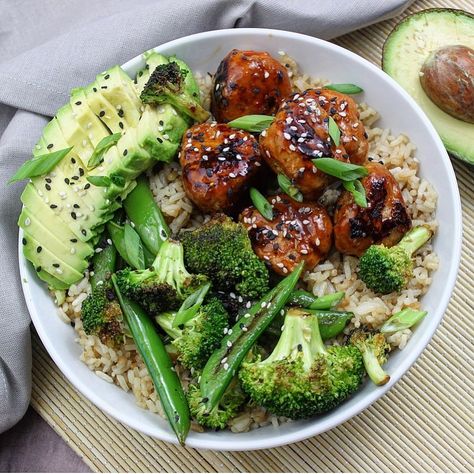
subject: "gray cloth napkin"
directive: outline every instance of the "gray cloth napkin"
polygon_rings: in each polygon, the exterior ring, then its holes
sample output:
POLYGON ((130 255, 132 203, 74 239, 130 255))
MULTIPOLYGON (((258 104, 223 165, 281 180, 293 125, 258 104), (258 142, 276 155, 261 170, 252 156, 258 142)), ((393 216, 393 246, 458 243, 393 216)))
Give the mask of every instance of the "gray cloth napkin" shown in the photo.
POLYGON ((7 185, 7 180, 29 155, 48 117, 67 101, 70 89, 91 82, 97 73, 115 64, 120 64, 148 49, 170 40, 201 31, 237 27, 263 27, 289 30, 328 39, 398 14, 411 2, 407 0, 156 0, 41 0, 0 0, 0 151, 0 333, 0 433, 20 420, 27 407, 30 394, 31 353, 29 327, 30 321, 21 290, 17 258, 17 218, 20 211, 19 196, 24 184, 7 185))

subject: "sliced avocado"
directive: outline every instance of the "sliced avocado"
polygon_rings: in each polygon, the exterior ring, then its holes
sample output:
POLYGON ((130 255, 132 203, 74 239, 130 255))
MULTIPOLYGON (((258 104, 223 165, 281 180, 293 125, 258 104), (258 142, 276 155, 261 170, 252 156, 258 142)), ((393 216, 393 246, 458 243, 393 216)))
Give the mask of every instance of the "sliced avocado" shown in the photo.
POLYGON ((32 262, 37 271, 43 270, 64 283, 70 285, 76 282, 82 278, 83 274, 61 260, 58 256, 54 254, 46 248, 41 247, 40 243, 30 234, 24 230, 23 245, 23 251, 25 258, 32 262), (39 247, 41 250, 38 252, 39 247))
POLYGON ((50 229, 50 225, 45 214, 41 214, 42 222, 40 222, 28 208, 24 207, 18 221, 18 225, 22 228, 37 241, 41 249, 45 248, 49 250, 52 254, 60 257, 62 261, 78 271, 82 273, 88 268, 88 263, 85 259, 90 256, 92 252, 82 255, 77 252, 78 248, 83 252, 84 247, 76 243, 68 242, 68 244, 62 240, 50 229))
POLYGON ((122 70, 120 66, 114 66, 114 67, 97 76, 96 83, 99 87, 101 93, 107 101, 115 107, 119 116, 124 119, 124 123, 128 124, 129 127, 135 127, 140 119, 142 103, 139 98, 131 78, 122 70))
POLYGON ((95 148, 100 141, 106 136, 110 134, 110 132, 107 128, 94 113, 89 106, 83 89, 75 89, 71 95, 70 102, 73 111, 74 117, 77 122, 87 133, 88 137, 94 148, 95 148))
POLYGON ((149 50, 142 55, 146 63, 145 69, 140 70, 137 74, 135 81, 138 94, 140 94, 149 78, 151 74, 157 66, 169 63, 168 58, 152 50, 149 50))
MULTIPOLYGON (((40 269, 40 270, 36 272, 39 278, 46 283, 50 289, 57 290, 66 290, 71 286, 57 279, 44 270, 40 269)), ((34 269, 34 265, 32 263, 33 267, 34 269)))
POLYGON ((398 24, 388 37, 384 45, 382 68, 399 83, 415 99, 425 112, 438 132, 448 152, 459 158, 474 164, 474 124, 462 121, 446 113, 433 103, 423 90, 419 78, 422 65, 430 54, 435 50, 444 46, 463 45, 474 49, 474 15, 460 10, 444 9, 439 8, 421 11, 407 17, 398 24))
POLYGON ((56 121, 59 126, 63 136, 68 145, 73 147, 74 151, 79 155, 83 163, 86 164, 92 153, 95 147, 92 144, 85 130, 80 125, 74 117, 74 113, 70 104, 66 104, 57 111, 56 116, 52 121, 56 121))
MULTIPOLYGON (((56 119, 54 117, 45 127, 43 130, 42 136, 46 144, 47 152, 52 152, 67 148, 71 146, 66 140, 56 119)), ((77 152, 76 150, 73 151, 77 152)))
POLYGON ((100 90, 100 86, 95 82, 84 88, 84 92, 89 106, 94 113, 108 128, 113 133, 121 133, 128 127, 128 123, 125 121, 124 117, 120 117, 117 110, 102 94, 100 90))
POLYGON ((182 136, 188 127, 187 121, 177 113, 173 106, 166 104, 158 106, 153 106, 147 105, 145 108, 137 128, 137 139, 140 145, 150 153, 155 160, 166 162, 170 162, 175 156, 180 144, 182 136))

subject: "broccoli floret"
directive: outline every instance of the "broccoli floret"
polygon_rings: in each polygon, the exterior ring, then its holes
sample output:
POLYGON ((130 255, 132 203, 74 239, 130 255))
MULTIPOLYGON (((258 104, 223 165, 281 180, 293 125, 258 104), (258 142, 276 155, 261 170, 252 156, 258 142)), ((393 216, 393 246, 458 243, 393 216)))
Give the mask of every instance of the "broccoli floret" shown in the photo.
POLYGON ((209 114, 200 104, 199 97, 194 97, 186 91, 185 84, 186 74, 191 72, 180 68, 176 62, 170 61, 169 63, 159 65, 151 74, 140 96, 141 101, 148 104, 159 104, 168 103, 174 106, 177 110, 199 122, 204 122, 209 118, 209 114))
POLYGON ((413 269, 412 254, 425 244, 430 238, 432 234, 430 230, 423 226, 418 226, 409 231, 397 245, 389 248, 383 245, 374 245, 370 246, 360 259, 359 266, 359 276, 369 288, 378 293, 386 294, 397 291, 401 291, 407 284, 412 274, 413 269))
POLYGON ((203 368, 212 353, 219 345, 224 335, 224 331, 228 326, 228 314, 220 301, 216 298, 211 298, 209 301, 202 305, 195 315, 189 320, 178 327, 173 327, 173 322, 175 317, 175 313, 169 312, 162 313, 154 318, 157 323, 172 339, 172 344, 175 348, 178 354, 178 359, 185 367, 199 370, 203 368))
POLYGON ((211 412, 207 412, 199 387, 195 385, 190 385, 187 396, 191 414, 200 425, 213 429, 225 429, 229 421, 238 414, 239 410, 246 401, 247 397, 241 388, 237 377, 235 377, 225 392, 219 403, 211 412))
POLYGON ((390 348, 389 344, 387 343, 383 334, 376 332, 371 332, 363 330, 357 330, 351 335, 350 342, 358 348, 362 354, 363 361, 366 371, 373 383, 377 385, 384 385, 390 380, 390 376, 383 370, 382 365, 387 361, 387 354, 390 348))
POLYGON ((84 330, 87 335, 97 335, 104 344, 112 346, 123 342, 123 334, 121 322, 123 318, 122 312, 114 291, 109 282, 102 282, 96 286, 92 293, 87 296, 82 305, 81 316, 84 330))
POLYGON ((206 277, 202 275, 193 275, 186 270, 183 259, 183 247, 178 241, 166 240, 161 246, 151 268, 144 270, 137 270, 125 269, 117 273, 117 283, 122 293, 142 305, 145 310, 151 314, 178 309, 183 301, 207 281, 206 277))
POLYGON ((220 215, 215 217, 207 223, 192 232, 182 232, 180 236, 183 244, 185 262, 190 271, 208 275, 216 289, 225 291, 234 290, 244 297, 257 299, 268 291, 269 283, 269 275, 266 266, 254 253, 246 230, 241 224, 233 222, 230 218, 224 215, 220 215))
POLYGON ((254 362, 244 362, 238 374, 243 388, 257 404, 266 408, 275 415, 298 419, 307 418, 334 408, 357 390, 363 380, 364 370, 361 353, 353 345, 324 347, 320 334, 317 317, 300 308, 290 308, 286 314, 282 333, 271 355, 263 361, 259 358, 254 362))

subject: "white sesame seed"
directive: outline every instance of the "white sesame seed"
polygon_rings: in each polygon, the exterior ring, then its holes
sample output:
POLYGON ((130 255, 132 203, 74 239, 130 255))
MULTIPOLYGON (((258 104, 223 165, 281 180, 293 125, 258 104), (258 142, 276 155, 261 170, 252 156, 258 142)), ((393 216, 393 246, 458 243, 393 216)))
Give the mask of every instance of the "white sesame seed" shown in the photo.
POLYGON ((267 133, 266 129, 261 132, 261 136, 264 137, 268 134, 267 133))
POLYGON ((236 134, 234 133, 230 135, 229 134, 229 139, 233 140, 236 136, 236 134))
POLYGON ((56 267, 55 272, 60 275, 63 274, 63 270, 59 268, 57 268, 56 267))
POLYGON ((232 178, 236 178, 236 177, 235 173, 229 173, 229 177, 232 178))
POLYGON ((288 273, 288 269, 285 267, 283 267, 282 270, 284 274, 288 273))
POLYGON ((229 328, 228 335, 231 335, 233 331, 234 330, 230 329, 229 328))
POLYGON ((208 156, 207 155, 203 155, 202 158, 205 162, 206 161, 208 160, 208 156))
POLYGON ((245 143, 248 139, 248 137, 246 136, 245 137, 244 135, 243 140, 245 143))
POLYGON ((308 254, 308 250, 306 249, 301 249, 300 253, 304 255, 308 254))
POLYGON ((277 267, 282 268, 284 267, 284 264, 280 262, 279 261, 276 265, 277 267))
POLYGON ((261 163, 259 162, 255 162, 255 166, 258 167, 262 166, 261 165, 261 163))
POLYGON ((218 82, 215 87, 215 90, 218 91, 220 87, 220 85, 218 82))
POLYGON ((316 238, 315 243, 318 247, 320 244, 320 239, 318 238, 316 238))
POLYGON ((228 370, 229 368, 229 367, 228 363, 225 363, 223 367, 225 369, 223 370, 228 370))
POLYGON ((243 326, 242 329, 243 332, 247 332, 248 330, 249 329, 245 326, 243 326))
POLYGON ((247 313, 242 317, 246 318, 250 318, 251 316, 251 314, 249 313, 247 313))
POLYGON ((289 133, 285 132, 284 131, 284 135, 283 133, 285 139, 287 140, 291 140, 291 135, 289 133))
POLYGON ((73 246, 70 250, 70 252, 73 256, 76 252, 76 250, 73 246))
POLYGON ((228 328, 226 328, 228 327, 224 328, 223 333, 226 334, 228 333, 228 328))
POLYGON ((286 118, 286 122, 289 124, 292 123, 293 119, 291 116, 286 118))
POLYGON ((306 219, 301 222, 306 225, 307 225, 311 222, 310 221, 306 219))
POLYGON ((166 140, 169 140, 170 138, 168 134, 163 134, 163 138, 166 140))
POLYGON ((237 160, 241 160, 242 158, 240 154, 236 154, 236 158, 237 160))
POLYGON ((225 357, 221 360, 222 365, 223 364, 227 361, 227 359, 229 358, 225 357))
POLYGON ((264 308, 267 306, 267 303, 264 301, 261 302, 261 307, 264 308))
POLYGON ((291 151, 296 151, 296 147, 292 144, 291 145, 290 143, 289 148, 291 151))
POLYGON ((269 75, 268 71, 265 71, 264 74, 264 78, 267 79, 268 78, 270 74, 269 75))
POLYGON ((228 339, 226 344, 228 348, 229 346, 229 348, 232 347, 232 342, 229 340, 228 339))

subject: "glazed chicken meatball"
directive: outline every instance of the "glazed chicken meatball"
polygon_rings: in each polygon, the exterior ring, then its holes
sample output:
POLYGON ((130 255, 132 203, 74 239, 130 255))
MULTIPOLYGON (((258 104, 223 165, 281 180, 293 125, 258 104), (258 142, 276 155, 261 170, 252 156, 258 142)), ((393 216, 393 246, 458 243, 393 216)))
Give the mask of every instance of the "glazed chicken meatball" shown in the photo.
POLYGON ((366 161, 368 150, 368 144, 367 135, 363 124, 360 120, 360 116, 357 107, 357 103, 349 96, 345 94, 327 89, 317 89, 315 94, 319 94, 319 104, 334 120, 338 126, 341 132, 341 141, 349 157, 350 162, 356 164, 362 164, 366 161))
POLYGON ((186 194, 204 212, 213 212, 229 210, 239 199, 261 166, 261 157, 258 143, 254 136, 246 132, 230 128, 226 124, 204 123, 192 127, 184 134, 179 157, 182 170, 182 178, 186 194))
POLYGON ((269 128, 260 135, 260 144, 263 158, 275 172, 285 174, 302 193, 306 199, 317 199, 334 179, 317 169, 313 164, 312 160, 319 157, 332 157, 340 161, 349 162, 349 156, 341 142, 338 147, 333 143, 329 135, 328 129, 329 115, 319 104, 319 90, 310 89, 300 94, 296 93, 283 103, 269 128))
POLYGON ((386 167, 376 162, 368 162, 366 167, 370 173, 360 181, 365 189, 368 207, 364 209, 355 204, 352 194, 346 191, 342 193, 337 202, 334 217, 335 246, 339 252, 350 255, 361 256, 370 245, 382 243, 389 247, 398 243, 411 226, 411 220, 400 189, 394 177, 386 167))
POLYGON ((218 122, 227 122, 244 115, 257 114, 271 115, 275 113, 283 99, 291 93, 291 84, 285 67, 266 52, 252 51, 241 51, 234 48, 221 62, 215 75, 211 98, 212 102, 211 111, 218 122))
POLYGON ((273 206, 274 217, 273 221, 266 220, 255 207, 248 207, 240 214, 240 220, 248 229, 253 248, 258 257, 264 260, 270 268, 280 275, 285 275, 291 272, 300 262, 304 260, 306 269, 311 269, 327 256, 332 244, 332 222, 324 207, 312 202, 298 203, 284 194, 268 197, 273 206))

